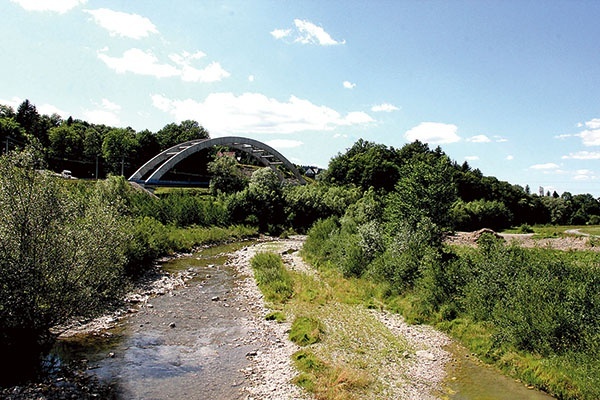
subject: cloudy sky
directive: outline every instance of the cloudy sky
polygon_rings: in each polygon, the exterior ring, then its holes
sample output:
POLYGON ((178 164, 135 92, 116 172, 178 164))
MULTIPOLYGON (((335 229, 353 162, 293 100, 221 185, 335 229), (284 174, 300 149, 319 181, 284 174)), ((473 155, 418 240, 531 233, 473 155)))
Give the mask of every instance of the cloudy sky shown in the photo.
POLYGON ((98 123, 156 131, 169 123, 193 118, 214 136, 241 135, 268 143, 296 163, 326 167, 330 158, 350 147, 359 138, 398 147, 417 139, 441 148, 453 159, 509 182, 552 191, 600 194, 600 1, 556 1, 460 1, 363 0, 359 1, 225 1, 0 0, 0 37, 0 103, 16 106, 27 97, 42 113, 55 113, 98 123))

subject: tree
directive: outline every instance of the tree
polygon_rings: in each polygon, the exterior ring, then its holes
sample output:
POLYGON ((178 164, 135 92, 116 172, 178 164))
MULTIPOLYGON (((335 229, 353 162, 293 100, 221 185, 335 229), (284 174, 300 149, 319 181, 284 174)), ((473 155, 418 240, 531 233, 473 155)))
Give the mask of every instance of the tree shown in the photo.
POLYGON ((213 195, 217 195, 219 193, 234 193, 244 189, 248 182, 248 180, 245 175, 241 172, 236 161, 233 157, 225 156, 217 156, 214 161, 213 161, 208 164, 208 170, 211 174, 210 186, 210 190, 213 195))
POLYGON ((49 150, 50 156, 61 159, 68 159, 73 160, 80 159, 84 152, 83 144, 86 126, 73 124, 69 125, 65 123, 58 127, 51 128, 49 132, 50 149, 49 150))
POLYGON ((16 115, 13 108, 7 105, 4 105, 0 104, 0 118, 15 118, 16 115))
POLYGON ((78 196, 67 192, 61 180, 36 170, 41 167, 39 153, 29 147, 22 152, 0 157, 0 277, 0 351, 15 362, 0 378, 2 384, 14 379, 26 379, 43 349, 53 341, 48 329, 56 325, 65 323, 74 316, 95 316, 121 293, 122 287, 123 246, 126 238, 115 207, 95 192, 78 196))
POLYGON ((389 194, 385 212, 391 232, 397 231, 398 226, 404 224, 415 227, 426 217, 441 228, 450 228, 452 224, 450 209, 457 197, 455 186, 452 179, 453 173, 450 161, 445 155, 433 163, 418 161, 405 164, 401 171, 401 177, 395 187, 395 191, 389 194))
POLYGON ((377 190, 391 191, 399 177, 399 158, 397 153, 393 148, 360 139, 344 154, 339 154, 331 159, 324 179, 329 182, 342 185, 353 184, 367 190, 371 187, 377 190))
POLYGON ((138 150, 136 154, 136 167, 139 167, 149 160, 153 157, 160 153, 160 146, 157 135, 150 131, 146 129, 141 131, 137 133, 136 138, 138 145, 138 150))
POLYGON ((0 120, 0 144, 3 152, 7 152, 7 148, 12 149, 17 145, 21 146, 25 142, 26 138, 25 130, 21 127, 19 123, 15 121, 12 117, 2 117, 0 120))
POLYGON ((284 206, 284 201, 282 191, 282 184, 280 179, 276 172, 268 167, 256 170, 252 175, 248 187, 242 191, 236 193, 228 198, 228 208, 233 220, 258 225, 260 230, 264 232, 276 233, 280 232, 285 221, 284 206))
POLYGON ((205 139, 209 139, 209 134, 198 122, 191 120, 184 120, 180 124, 170 123, 157 132, 157 138, 161 149, 163 150, 184 142, 192 140, 205 139))
POLYGON ((108 164, 109 171, 115 174, 123 175, 125 172, 125 164, 133 153, 137 147, 137 143, 134 129, 129 128, 114 128, 109 131, 103 139, 102 148, 102 153, 104 158, 108 164))
POLYGON ((28 134, 38 139, 45 148, 49 145, 48 134, 48 129, 53 126, 53 122, 49 117, 44 118, 39 114, 35 106, 30 101, 26 99, 18 107, 15 119, 24 129, 28 134))

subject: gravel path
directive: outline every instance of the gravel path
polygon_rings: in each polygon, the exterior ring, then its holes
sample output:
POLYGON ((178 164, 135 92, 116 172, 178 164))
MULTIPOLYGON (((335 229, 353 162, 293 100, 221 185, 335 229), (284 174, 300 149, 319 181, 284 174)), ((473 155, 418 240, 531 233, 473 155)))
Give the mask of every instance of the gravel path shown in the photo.
POLYGON ((271 311, 264 306, 263 297, 255 282, 249 260, 256 254, 263 251, 276 251, 281 252, 294 247, 296 243, 292 241, 263 242, 236 252, 228 262, 234 266, 242 277, 237 297, 249 304, 253 305, 253 317, 247 321, 250 331, 254 333, 253 338, 253 343, 256 347, 256 351, 251 353, 252 365, 243 371, 249 383, 246 388, 248 394, 247 399, 311 399, 298 387, 290 382, 297 373, 291 363, 291 355, 300 348, 286 338, 290 327, 290 323, 280 323, 265 320, 265 316, 271 311))

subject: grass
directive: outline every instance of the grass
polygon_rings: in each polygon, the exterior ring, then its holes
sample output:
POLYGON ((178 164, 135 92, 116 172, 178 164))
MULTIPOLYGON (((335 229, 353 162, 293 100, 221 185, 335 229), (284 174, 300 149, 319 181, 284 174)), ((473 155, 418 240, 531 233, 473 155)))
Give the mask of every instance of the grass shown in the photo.
POLYGON ((284 266, 280 257, 274 253, 264 252, 254 256, 251 261, 251 266, 254 271, 255 278, 259 287, 267 301, 277 304, 284 304, 293 294, 293 283, 291 275, 284 266))
POLYGON ((258 236, 258 228, 241 225, 236 225, 227 228, 214 226, 212 227, 190 227, 186 228, 168 227, 168 239, 173 251, 188 251, 195 247, 203 245, 221 243, 232 240, 238 240, 258 236))
POLYGON ((195 196, 204 195, 210 195, 210 192, 208 188, 204 188, 190 187, 189 188, 183 187, 179 188, 175 187, 157 187, 153 192, 157 197, 165 196, 173 194, 182 194, 195 196))
MULTIPOLYGON (((533 238, 538 239, 556 238, 563 237, 572 236, 575 234, 568 233, 569 230, 577 230, 583 233, 594 236, 600 236, 600 226, 596 225, 580 225, 576 226, 572 225, 536 225, 532 227, 533 233, 533 238)), ((520 226, 503 231, 505 233, 523 233, 520 226)))
MULTIPOLYGON (((270 301, 275 314, 280 313, 289 317, 292 322, 289 335, 291 340, 303 347, 291 357, 298 371, 294 383, 311 393, 318 399, 328 400, 349 399, 390 399, 389 384, 403 379, 400 367, 404 361, 405 351, 410 351, 407 344, 394 335, 369 311, 369 307, 376 308, 374 298, 380 296, 377 285, 362 279, 346 279, 335 269, 323 268, 316 275, 287 271, 293 284, 292 295, 270 301)), ((272 253, 259 253, 251 261, 253 267, 257 264, 263 265, 267 263, 277 270, 283 266, 276 243, 265 244, 272 253)), ((271 298, 272 288, 262 282, 258 284, 265 298, 271 298)), ((272 279, 284 279, 284 286, 288 288, 288 275, 277 273, 278 278, 271 276, 269 285, 273 285, 272 279)), ((261 279, 254 269, 257 282, 261 279)))
POLYGON ((324 329, 323 325, 319 319, 313 317, 299 316, 293 321, 289 334, 289 339, 300 346, 306 346, 320 342, 324 333, 324 329))
MULTIPOLYGON (((495 365, 506 374, 565 399, 600 399, 600 356, 569 351, 562 354, 545 357, 516 350, 507 346, 497 346, 495 329, 492 323, 476 322, 466 316, 445 321, 438 313, 428 314, 420 308, 418 294, 412 293, 402 296, 392 296, 385 286, 366 279, 344 278, 337 269, 320 264, 316 275, 289 271, 293 289, 292 295, 283 302, 273 304, 278 313, 288 316, 293 323, 290 332, 290 338, 303 347, 291 357, 298 373, 293 382, 319 399, 329 400, 346 399, 380 399, 395 398, 391 385, 402 381, 402 367, 406 352, 412 351, 403 340, 392 334, 375 316, 369 308, 379 309, 383 308, 404 314, 407 320, 417 323, 429 323, 450 334, 482 360, 495 365)), ((570 254, 587 264, 588 251, 570 254)), ((278 265, 281 257, 272 253, 278 265)), ((274 244, 270 249, 279 252, 274 244)))

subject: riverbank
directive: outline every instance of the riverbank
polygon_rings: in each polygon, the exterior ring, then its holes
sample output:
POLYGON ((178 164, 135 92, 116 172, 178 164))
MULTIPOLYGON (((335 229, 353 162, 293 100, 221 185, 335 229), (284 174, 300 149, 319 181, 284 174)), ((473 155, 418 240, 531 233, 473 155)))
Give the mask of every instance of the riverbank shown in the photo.
MULTIPOLYGON (((442 394, 442 384, 445 378, 445 366, 453 358, 445 348, 452 341, 448 336, 429 327, 406 324, 400 315, 368 309, 358 305, 349 306, 337 304, 320 307, 328 337, 334 339, 315 346, 315 351, 329 352, 333 350, 340 354, 333 354, 331 362, 348 365, 351 370, 352 359, 362 358, 369 373, 366 378, 369 382, 368 398, 434 399, 442 394), (353 350, 363 354, 351 354, 353 349, 344 349, 341 341, 347 339, 347 330, 354 325, 358 329, 350 335, 362 338, 353 350), (339 316, 345 316, 346 321, 340 321, 339 316), (385 353, 384 357, 377 356, 381 352, 385 353)), ((268 251, 280 254, 286 267, 293 271, 319 279, 317 272, 303 261, 299 254, 305 238, 297 236, 288 239, 259 244, 236 252, 230 260, 242 277, 238 295, 250 304, 259 304, 258 311, 248 323, 256 333, 256 355, 252 357, 252 364, 245 372, 248 378, 248 399, 309 399, 313 397, 291 382, 298 373, 292 363, 292 355, 302 348, 289 341, 288 336, 293 315, 288 315, 287 322, 266 321, 265 316, 273 310, 266 307, 252 276, 250 261, 255 254, 262 251, 268 251)))
POLYGON ((428 326, 406 324, 401 316, 336 299, 330 286, 331 279, 304 262, 299 255, 305 237, 295 236, 288 239, 267 240, 235 250, 215 248, 213 256, 223 260, 224 266, 203 255, 182 254, 180 265, 169 273, 159 266, 128 297, 126 308, 88 323, 78 322, 63 333, 63 340, 82 335, 110 339, 115 327, 127 330, 132 337, 113 348, 102 350, 98 360, 80 364, 80 369, 66 371, 43 382, 0 391, 0 397, 14 400, 80 398, 166 398, 183 390, 188 394, 186 398, 201 399, 209 392, 219 399, 242 400, 275 399, 310 399, 323 396, 306 390, 297 384, 298 370, 293 361, 294 355, 302 352, 314 354, 338 372, 331 390, 356 385, 355 389, 333 398, 380 399, 424 399, 451 398, 446 383, 454 376, 447 376, 448 367, 462 364, 456 355, 448 351, 449 345, 456 346, 449 337, 428 326), (312 305, 292 304, 281 310, 288 317, 284 323, 264 318, 273 310, 266 305, 253 277, 250 261, 255 254, 265 251, 280 254, 285 265, 301 282, 320 282, 323 297, 312 305), (321 342, 303 348, 288 339, 292 320, 299 315, 313 315, 322 321, 325 333, 321 342), (117 373, 121 382, 117 391, 98 376, 117 373), (153 391, 151 382, 138 370, 149 371, 160 389, 153 391), (153 365, 144 365, 145 351, 150 351, 153 365), (231 278, 232 284, 225 289, 223 283, 231 278), (228 278, 219 278, 226 269, 228 278), (166 382, 176 376, 172 384, 166 382))

